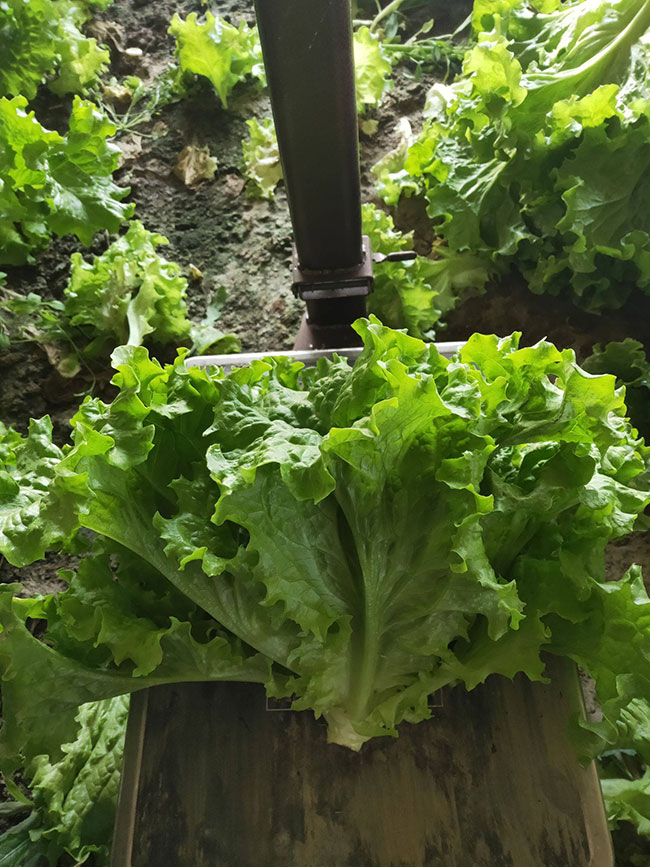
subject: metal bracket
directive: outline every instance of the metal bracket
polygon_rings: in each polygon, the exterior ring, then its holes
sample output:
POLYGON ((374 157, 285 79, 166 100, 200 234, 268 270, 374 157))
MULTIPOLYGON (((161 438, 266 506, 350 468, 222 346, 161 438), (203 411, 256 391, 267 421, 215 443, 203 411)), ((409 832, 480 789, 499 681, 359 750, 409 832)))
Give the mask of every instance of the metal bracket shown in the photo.
POLYGON ((372 290, 374 281, 373 263, 408 261, 414 260, 418 254, 414 251, 397 251, 386 254, 372 252, 369 237, 364 235, 362 239, 362 262, 356 266, 348 269, 310 270, 300 266, 295 244, 293 248, 292 271, 292 290, 295 296, 307 301, 311 300, 330 299, 367 295, 372 290))
POLYGON ((371 291, 373 283, 372 255, 369 237, 362 236, 362 261, 352 268, 324 270, 309 270, 300 266, 295 245, 293 252, 292 273, 293 277, 292 290, 296 296, 305 301, 366 295, 371 291))
POLYGON ((404 251, 395 251, 387 254, 377 253, 372 253, 372 260, 376 263, 381 263, 387 261, 393 262, 410 261, 416 259, 418 254, 414 251, 410 250, 404 251))

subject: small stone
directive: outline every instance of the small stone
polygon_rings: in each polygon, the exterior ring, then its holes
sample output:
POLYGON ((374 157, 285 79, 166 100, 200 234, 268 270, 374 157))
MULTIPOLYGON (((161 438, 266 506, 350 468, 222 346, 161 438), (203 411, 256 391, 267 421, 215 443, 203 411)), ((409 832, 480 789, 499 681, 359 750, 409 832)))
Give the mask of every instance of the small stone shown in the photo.
POLYGON ((230 173, 225 176, 223 184, 225 194, 233 198, 238 197, 243 192, 245 185, 245 179, 236 174, 230 173))
POLYGON ((168 126, 163 121, 159 120, 154 125, 152 129, 152 136, 157 139, 166 135, 168 131, 168 126))

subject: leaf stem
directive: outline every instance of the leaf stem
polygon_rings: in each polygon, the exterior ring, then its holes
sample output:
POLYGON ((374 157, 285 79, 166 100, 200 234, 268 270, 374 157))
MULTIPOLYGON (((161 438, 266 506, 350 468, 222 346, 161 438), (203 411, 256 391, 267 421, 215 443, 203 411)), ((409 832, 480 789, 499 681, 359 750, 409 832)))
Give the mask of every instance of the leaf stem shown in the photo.
POLYGON ((392 13, 398 10, 404 1, 405 0, 393 0, 379 12, 372 22, 369 28, 371 32, 375 31, 382 20, 392 13))

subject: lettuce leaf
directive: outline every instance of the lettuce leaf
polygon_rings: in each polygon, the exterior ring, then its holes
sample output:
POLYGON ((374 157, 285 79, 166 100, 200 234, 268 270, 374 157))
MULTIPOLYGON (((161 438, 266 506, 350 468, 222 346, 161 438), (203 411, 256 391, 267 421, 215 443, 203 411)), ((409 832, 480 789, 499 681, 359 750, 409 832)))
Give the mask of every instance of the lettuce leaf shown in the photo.
POLYGON ((595 374, 611 374, 617 377, 617 384, 625 386, 626 402, 631 420, 646 440, 650 441, 650 364, 647 359, 643 346, 639 341, 628 338, 623 341, 613 341, 602 347, 598 345, 594 346, 592 354, 582 362, 584 369, 595 374))
POLYGON ((105 8, 112 2, 91 3, 80 0, 5 0, 0 7, 0 96, 24 96, 32 100, 39 85, 49 79, 49 86, 57 94, 84 93, 108 64, 109 52, 97 44, 96 40, 82 34, 81 28, 90 15, 90 6, 95 5, 105 8))
POLYGON ((0 484, 2 507, 0 511, 0 545, 4 554, 14 565, 21 566, 42 558, 49 547, 67 545, 76 531, 75 501, 85 493, 85 484, 61 469, 62 451, 52 440, 52 425, 49 417, 38 420, 30 419, 28 436, 24 439, 13 429, 0 426, 0 484))
MULTIPOLYGON (((444 316, 469 292, 479 293, 490 278, 489 262, 469 253, 449 254, 443 248, 436 259, 419 256, 408 262, 378 262, 374 264, 374 288, 368 299, 368 309, 391 327, 406 327, 411 335, 418 337, 432 337, 444 316)), ((385 254, 413 249, 412 234, 403 235, 396 230, 391 217, 371 204, 364 204, 362 208, 363 232, 369 237, 373 253, 385 254)))
POLYGON ((250 196, 269 199, 273 198, 276 186, 284 178, 273 120, 265 117, 260 123, 257 119, 253 118, 246 121, 249 131, 248 138, 242 141, 243 172, 247 180, 247 191, 250 196))
POLYGON ((62 746, 63 758, 52 763, 44 754, 36 757, 30 766, 32 794, 31 815, 19 825, 0 836, 0 862, 7 867, 23 867, 27 864, 58 864, 60 856, 72 856, 76 864, 84 864, 92 854, 94 864, 108 864, 119 788, 129 702, 127 697, 121 696, 114 699, 82 705, 77 715, 78 733, 75 741, 62 746))
POLYGON ((196 12, 190 13, 184 21, 176 12, 170 25, 169 32, 176 40, 176 51, 181 71, 206 77, 211 83, 223 106, 227 108, 229 95, 237 83, 251 77, 265 83, 265 76, 260 42, 257 30, 242 22, 238 28, 208 11, 204 23, 198 23, 196 12))
POLYGON ((67 135, 63 136, 40 125, 32 112, 26 113, 27 99, 15 96, 12 100, 0 99, 0 263, 17 264, 33 261, 34 255, 48 244, 53 235, 75 234, 84 245, 89 245, 98 230, 117 231, 122 222, 132 214, 134 205, 122 203, 129 191, 113 183, 112 174, 117 166, 119 149, 106 141, 114 132, 114 128, 91 102, 75 97, 67 135))
POLYGON ((612 827, 617 828, 620 821, 630 821, 636 826, 640 834, 650 837, 650 770, 648 769, 642 778, 634 780, 625 780, 624 778, 608 779, 600 780, 607 807, 608 821, 612 827))
POLYGON ((189 335, 190 328, 185 301, 187 282, 180 274, 180 266, 166 260, 156 252, 158 247, 169 243, 165 236, 147 231, 140 221, 131 221, 127 232, 116 241, 100 256, 95 257, 91 263, 85 261, 79 253, 72 254, 70 279, 64 291, 64 315, 70 326, 88 326, 99 335, 108 335, 114 344, 140 345, 147 336, 161 343, 181 341, 189 335))
POLYGON ((353 32, 353 47, 354 57, 357 111, 359 115, 364 114, 369 107, 375 107, 380 104, 384 95, 392 87, 392 82, 389 77, 392 70, 392 65, 379 37, 371 32, 370 27, 364 26, 353 32))
POLYGON ((56 599, 14 600, 9 587, 0 594, 0 663, 6 709, 0 743, 2 766, 12 771, 34 754, 56 758, 61 744, 73 740, 78 705, 175 680, 238 679, 264 683, 270 696, 292 695, 295 709, 310 708, 327 719, 330 740, 357 750, 369 737, 397 734, 398 723, 428 718, 428 695, 442 684, 460 682, 471 688, 492 673, 544 677, 541 649, 575 658, 597 679, 605 720, 585 735, 597 747, 616 738, 631 695, 650 700, 648 600, 636 571, 613 585, 605 581, 603 550, 608 541, 630 532, 650 499, 643 480, 648 451, 624 419, 625 405, 612 376, 592 377, 576 366, 573 353, 544 342, 520 350, 517 335, 504 340, 476 334, 450 363, 431 346, 372 320, 356 324, 366 348, 353 368, 340 358, 305 371, 292 360, 272 358, 226 374, 152 362, 142 347, 123 347, 115 352, 117 398, 110 404, 87 398, 73 420, 73 441, 56 464, 34 462, 24 483, 17 468, 30 440, 9 435, 1 458, 14 485, 0 491, 0 513, 20 511, 21 485, 29 510, 49 516, 40 526, 14 519, 0 550, 12 563, 23 564, 84 526, 100 539, 76 573, 64 573, 70 589, 56 599), (23 626, 28 618, 46 621, 45 643, 36 640, 23 626), (58 487, 45 481, 54 470, 62 480, 58 487))

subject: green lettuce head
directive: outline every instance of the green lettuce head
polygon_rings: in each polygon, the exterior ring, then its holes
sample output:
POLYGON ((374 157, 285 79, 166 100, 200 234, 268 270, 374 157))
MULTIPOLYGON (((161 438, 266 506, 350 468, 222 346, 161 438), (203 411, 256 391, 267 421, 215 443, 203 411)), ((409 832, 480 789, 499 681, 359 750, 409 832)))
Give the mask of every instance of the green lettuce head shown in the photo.
POLYGON ((143 347, 122 347, 115 352, 117 397, 109 404, 88 397, 73 420, 73 444, 61 450, 48 443, 47 422, 36 423, 26 439, 6 431, 0 446, 0 552, 20 566, 49 550, 79 544, 79 527, 94 531, 94 543, 76 572, 62 574, 70 588, 59 596, 16 600, 5 586, 0 607, 0 647, 5 715, 1 746, 5 769, 19 767, 28 755, 56 755, 60 744, 73 740, 79 705, 160 683, 195 680, 240 680, 264 683, 270 696, 293 696, 293 706, 326 717, 330 741, 356 749, 375 735, 396 735, 399 724, 428 718, 428 695, 444 684, 462 683, 471 689, 491 674, 544 679, 540 650, 576 658, 596 678, 606 718, 595 730, 599 739, 616 740, 631 678, 638 696, 650 698, 648 600, 636 569, 616 584, 605 582, 603 551, 608 541, 630 532, 650 499, 645 478, 647 449, 625 418, 624 395, 611 376, 590 376, 576 365, 573 353, 545 342, 519 349, 517 334, 505 339, 475 334, 450 362, 432 346, 371 319, 355 323, 366 347, 354 367, 338 357, 309 369, 290 359, 273 357, 227 373, 153 362, 143 347), (26 618, 46 620, 45 641, 37 641, 24 626, 26 618))

